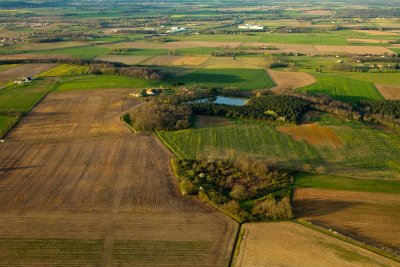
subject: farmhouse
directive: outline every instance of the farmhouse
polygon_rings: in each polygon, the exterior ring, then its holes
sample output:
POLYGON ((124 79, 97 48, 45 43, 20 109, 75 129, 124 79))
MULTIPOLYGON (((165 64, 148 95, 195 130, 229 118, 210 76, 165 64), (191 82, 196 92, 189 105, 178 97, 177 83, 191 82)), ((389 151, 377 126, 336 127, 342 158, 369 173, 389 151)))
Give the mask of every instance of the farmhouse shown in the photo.
POLYGON ((141 92, 137 93, 131 93, 130 96, 137 97, 155 96, 159 95, 162 91, 161 89, 155 88, 150 88, 146 90, 142 90, 141 92))
POLYGON ((167 33, 172 34, 176 33, 185 32, 189 30, 183 27, 171 27, 171 30, 167 31, 167 33))
POLYGON ((17 80, 13 82, 16 84, 30 83, 33 79, 31 78, 33 77, 28 76, 24 78, 22 78, 21 80, 17 80))
POLYGON ((255 30, 263 30, 264 28, 264 26, 252 24, 253 25, 247 24, 243 25, 239 25, 238 28, 240 29, 255 30))

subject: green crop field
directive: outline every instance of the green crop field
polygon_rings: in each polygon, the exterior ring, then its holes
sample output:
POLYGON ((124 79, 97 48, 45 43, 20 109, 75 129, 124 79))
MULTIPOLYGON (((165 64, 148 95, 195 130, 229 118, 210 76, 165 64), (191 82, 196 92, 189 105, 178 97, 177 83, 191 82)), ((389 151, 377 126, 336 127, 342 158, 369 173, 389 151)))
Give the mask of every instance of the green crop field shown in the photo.
POLYGON ((344 101, 348 101, 352 102, 364 99, 373 100, 379 100, 384 99, 383 97, 371 82, 363 81, 348 78, 344 77, 336 76, 316 75, 317 82, 313 84, 299 89, 300 91, 305 92, 323 94, 328 95, 336 99, 344 101))
POLYGON ((46 50, 36 51, 33 53, 44 54, 63 54, 70 55, 76 58, 83 59, 91 59, 96 57, 102 55, 106 54, 110 52, 110 49, 102 47, 94 46, 87 46, 83 47, 78 47, 66 48, 58 49, 46 50))
POLYGON ((0 91, 0 112, 17 112, 17 113, 29 111, 52 87, 54 80, 50 79, 38 79, 28 84, 18 85, 13 85, 7 88, 0 91))
POLYGON ((47 71, 39 75, 40 76, 44 77, 45 76, 61 76, 78 75, 82 75, 87 73, 89 68, 88 66, 84 66, 72 65, 64 64, 66 65, 62 65, 55 68, 47 71))
POLYGON ((400 166, 400 135, 388 133, 355 123, 347 123, 331 127, 343 143, 342 147, 336 148, 328 144, 311 145, 302 140, 296 142, 289 136, 278 131, 275 125, 264 123, 253 123, 244 121, 224 126, 184 130, 180 131, 165 131, 157 133, 178 157, 182 158, 235 157, 239 155, 247 157, 262 159, 274 164, 284 167, 302 169, 305 164, 310 164, 312 168, 323 166, 329 172, 338 174, 348 173, 360 177, 371 177, 378 178, 399 176, 400 166))
POLYGON ((390 50, 391 50, 396 53, 398 54, 396 55, 400 55, 400 48, 390 48, 390 50))
POLYGON ((81 90, 100 89, 123 88, 133 88, 131 89, 139 88, 143 88, 151 86, 157 86, 161 84, 160 82, 131 77, 121 76, 105 75, 101 76, 91 75, 82 76, 71 79, 67 79, 60 82, 56 89, 59 92, 64 91, 81 90))
POLYGON ((324 33, 267 33, 261 38, 261 42, 272 43, 276 43, 299 44, 322 45, 347 45, 347 41, 343 36, 338 34, 324 33))
POLYGON ((91 240, 59 239, 31 239, 9 238, 2 238, 0 241, 0 261, 3 263, 14 263, 11 265, 26 266, 30 265, 45 266, 58 266, 62 262, 68 262, 68 265, 79 266, 92 266, 99 265, 103 246, 103 241, 91 240))
POLYGON ((17 122, 18 118, 19 117, 12 116, 8 116, 0 115, 0 138, 17 122))
POLYGON ((320 175, 304 173, 300 173, 295 176, 295 186, 299 187, 308 188, 328 189, 333 190, 357 191, 360 192, 372 192, 389 193, 400 194, 400 182, 396 181, 385 181, 383 184, 382 180, 370 179, 356 179, 352 178, 329 175, 320 175))
POLYGON ((260 69, 200 69, 177 77, 173 79, 173 80, 185 83, 188 87, 209 87, 232 88, 243 90, 248 90, 270 88, 275 84, 273 82, 265 72, 264 70, 260 69))
POLYGON ((400 85, 400 74, 399 72, 391 73, 370 73, 350 72, 340 72, 340 75, 346 77, 351 78, 357 80, 373 83, 381 84, 396 85, 400 85))

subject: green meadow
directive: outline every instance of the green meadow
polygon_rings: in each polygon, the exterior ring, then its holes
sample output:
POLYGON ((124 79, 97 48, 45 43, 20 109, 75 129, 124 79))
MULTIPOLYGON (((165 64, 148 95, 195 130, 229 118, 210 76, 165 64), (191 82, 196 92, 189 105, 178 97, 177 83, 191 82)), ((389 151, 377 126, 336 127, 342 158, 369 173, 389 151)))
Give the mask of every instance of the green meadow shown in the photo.
POLYGON ((266 73, 263 69, 200 69, 184 74, 173 79, 173 80, 181 82, 190 87, 214 87, 228 89, 233 88, 235 89, 246 90, 263 89, 272 87, 274 84, 273 82, 266 73))
POLYGON ((118 88, 133 88, 131 89, 140 88, 145 88, 151 86, 157 86, 162 83, 158 81, 152 81, 138 78, 122 76, 108 75, 86 75, 84 76, 78 76, 74 78, 62 80, 58 85, 56 89, 57 92, 71 91, 80 90, 105 89, 118 88))
POLYGON ((317 82, 308 86, 298 89, 303 92, 307 92, 315 94, 323 94, 328 95, 336 99, 343 101, 355 102, 356 101, 365 99, 370 100, 379 100, 384 99, 383 97, 376 88, 373 83, 367 81, 363 81, 350 78, 342 77, 337 75, 333 76, 327 75, 321 75, 315 74, 317 82))

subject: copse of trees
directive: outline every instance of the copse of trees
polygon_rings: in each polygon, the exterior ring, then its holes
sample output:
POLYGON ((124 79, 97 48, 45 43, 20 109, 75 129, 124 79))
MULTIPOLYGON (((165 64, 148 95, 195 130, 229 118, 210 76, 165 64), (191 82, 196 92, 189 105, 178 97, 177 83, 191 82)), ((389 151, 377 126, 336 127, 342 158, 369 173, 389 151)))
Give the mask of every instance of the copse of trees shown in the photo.
POLYGON ((197 195, 204 201, 220 209, 236 219, 240 221, 279 220, 289 219, 293 217, 292 208, 290 204, 289 197, 290 187, 293 183, 293 174, 286 171, 268 168, 264 163, 253 161, 246 159, 239 159, 235 162, 224 160, 209 160, 177 159, 173 161, 173 168, 179 180, 180 187, 183 194, 197 195), (246 205, 242 204, 246 201, 246 205))
POLYGON ((138 130, 144 131, 163 130, 178 130, 185 129, 190 127, 190 117, 192 113, 190 108, 185 105, 175 105, 168 103, 161 103, 154 100, 145 103, 139 106, 133 110, 130 114, 130 119, 134 128, 138 130))

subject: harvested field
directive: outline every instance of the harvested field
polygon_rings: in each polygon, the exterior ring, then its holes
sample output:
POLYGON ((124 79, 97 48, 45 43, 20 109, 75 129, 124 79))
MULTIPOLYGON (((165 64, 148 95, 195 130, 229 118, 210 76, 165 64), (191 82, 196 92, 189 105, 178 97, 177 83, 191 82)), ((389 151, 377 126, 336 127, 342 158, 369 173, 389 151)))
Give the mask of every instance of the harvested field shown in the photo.
POLYGON ((230 57, 210 57, 208 60, 203 63, 200 67, 204 68, 215 69, 221 68, 225 69, 227 68, 236 69, 240 68, 253 69, 258 69, 263 68, 254 64, 250 64, 241 59, 234 58, 230 57))
POLYGON ((14 54, 4 55, 0 55, 0 61, 5 60, 3 61, 16 60, 35 60, 56 59, 72 59, 72 56, 64 54, 34 54, 25 53, 21 54, 14 54))
POLYGON ((325 227, 330 228, 340 233, 369 244, 386 247, 400 254, 400 241, 398 233, 400 232, 399 224, 400 218, 400 196, 396 194, 342 191, 319 189, 304 188, 295 190, 294 199, 294 207, 296 216, 325 227))
POLYGON ((310 10, 304 11, 305 14, 314 15, 333 15, 334 13, 330 10, 326 10, 320 9, 322 10, 310 10))
POLYGON ((244 233, 243 241, 240 246, 240 252, 235 266, 247 267, 259 266, 329 266, 397 266, 397 263, 381 256, 366 250, 295 223, 289 222, 274 222, 270 223, 252 223, 243 225, 244 233))
POLYGON ((53 68, 57 66, 57 64, 22 64, 24 65, 20 65, 1 71, 0 72, 0 85, 4 84, 8 82, 13 81, 17 79, 22 78, 26 76, 30 76, 33 77, 41 73, 53 68))
POLYGON ((295 89, 303 87, 314 83, 317 81, 315 77, 310 74, 302 72, 286 72, 269 69, 268 71, 272 78, 275 82, 278 85, 270 90, 274 91, 279 92, 286 89, 295 89))
POLYGON ((88 43, 86 42, 73 41, 71 42, 60 42, 40 43, 26 43, 16 47, 16 50, 41 50, 58 49, 63 48, 76 47, 88 45, 88 43))
POLYGON ((157 43, 135 42, 127 42, 108 45, 105 45, 105 47, 114 49, 117 48, 131 48, 154 49, 173 49, 186 48, 203 47, 220 48, 218 47, 231 48, 237 48, 243 43, 239 42, 210 42, 188 41, 176 41, 178 42, 157 43))
POLYGON ((365 54, 382 55, 386 53, 389 54, 394 54, 393 51, 389 50, 388 48, 377 46, 343 46, 321 45, 315 45, 315 49, 316 48, 318 52, 325 53, 331 53, 358 54, 365 54))
POLYGON ((327 126, 320 126, 315 123, 308 124, 293 126, 278 126, 277 129, 281 132, 288 135, 292 136, 294 140, 298 141, 301 140, 305 140, 308 144, 313 145, 323 145, 323 144, 332 146, 334 148, 339 148, 343 146, 343 143, 331 127, 327 126))
POLYGON ((291 53, 289 52, 295 53, 310 54, 312 55, 319 54, 317 50, 314 46, 315 45, 305 44, 291 44, 273 43, 251 42, 247 43, 244 43, 243 46, 248 47, 271 47, 276 49, 267 51, 272 54, 287 53, 291 53))
POLYGON ((370 39, 354 38, 350 38, 346 39, 348 41, 346 42, 353 43, 372 43, 376 44, 381 43, 385 44, 389 43, 389 40, 375 39, 370 39))
POLYGON ((242 67, 249 66, 256 67, 267 68, 269 64, 270 62, 271 64, 271 60, 268 58, 260 56, 261 57, 235 57, 235 60, 241 63, 243 63, 242 67))
POLYGON ((103 55, 105 56, 101 56, 94 58, 97 60, 99 60, 111 62, 117 62, 129 65, 135 65, 140 63, 152 57, 150 56, 139 56, 119 55, 103 55))
POLYGON ((378 90, 382 95, 385 99, 393 100, 397 100, 400 99, 400 86, 391 85, 375 84, 375 85, 378 90))
POLYGON ((157 56, 143 62, 142 63, 142 64, 149 65, 156 65, 175 66, 197 66, 203 64, 210 57, 204 56, 157 56))
POLYGON ((8 135, 8 139, 19 140, 48 140, 73 138, 104 135, 129 133, 129 130, 121 124, 118 115, 138 103, 138 100, 129 96, 131 90, 127 89, 115 89, 111 90, 83 91, 75 91, 67 94, 57 93, 52 94, 42 103, 31 111, 30 115, 22 119, 21 123, 8 135), (83 113, 86 116, 79 116, 83 113))
POLYGON ((7 265, 10 261, 15 266, 67 265, 72 266, 92 265, 167 266, 224 266, 228 263, 237 227, 235 223, 218 212, 191 198, 181 196, 169 168, 169 163, 172 156, 153 135, 132 134, 119 120, 120 113, 138 104, 137 100, 128 97, 129 90, 75 91, 49 94, 8 136, 5 143, 0 144, 0 234, 0 265, 7 265))
POLYGON ((368 34, 368 35, 385 36, 390 36, 392 35, 395 36, 400 34, 394 32, 388 31, 371 30, 353 30, 360 33, 368 34))

